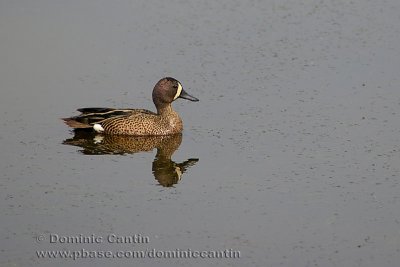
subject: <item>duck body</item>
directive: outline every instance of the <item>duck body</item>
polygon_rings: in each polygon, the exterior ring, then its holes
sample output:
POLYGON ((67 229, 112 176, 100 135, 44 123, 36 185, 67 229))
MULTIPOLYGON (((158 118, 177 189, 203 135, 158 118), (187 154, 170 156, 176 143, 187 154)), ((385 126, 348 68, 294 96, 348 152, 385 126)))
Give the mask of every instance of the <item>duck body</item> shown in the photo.
POLYGON ((198 101, 198 99, 188 94, 184 91, 180 82, 171 77, 167 77, 160 80, 154 87, 152 97, 155 105, 157 109, 157 113, 143 109, 125 109, 103 108, 82 108, 77 110, 82 113, 77 116, 63 119, 67 125, 75 129, 92 129, 97 132, 106 134, 117 135, 152 136, 167 135, 181 133, 183 129, 183 125, 182 120, 177 112, 172 107, 171 103, 178 98, 183 98, 192 101, 198 101))

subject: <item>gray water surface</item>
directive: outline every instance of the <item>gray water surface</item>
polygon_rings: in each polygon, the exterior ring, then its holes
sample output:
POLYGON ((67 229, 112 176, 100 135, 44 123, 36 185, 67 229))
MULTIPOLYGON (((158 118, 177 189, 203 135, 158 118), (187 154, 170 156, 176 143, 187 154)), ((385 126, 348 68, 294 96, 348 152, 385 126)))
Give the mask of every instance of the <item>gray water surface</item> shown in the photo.
POLYGON ((396 267, 400 261, 400 197, 399 190, 400 160, 400 1, 379 1, 271 1, 52 1, 0 1, 0 197, 0 266, 325 266, 369 266, 396 267), (164 76, 172 76, 179 80, 190 94, 201 99, 196 103, 178 99, 173 105, 184 121, 184 133, 178 139, 145 141, 120 140, 99 144, 94 135, 86 138, 76 137, 59 118, 77 115, 76 108, 96 106, 155 109, 151 99, 151 91, 155 83, 164 76), (130 257, 62 259, 40 258, 37 251, 83 251, 159 251, 158 257, 134 258, 130 257), (164 258, 160 253, 177 250, 202 252, 225 251, 229 253, 219 258, 186 257, 164 258), (135 242, 116 243, 118 237, 136 236, 135 242))

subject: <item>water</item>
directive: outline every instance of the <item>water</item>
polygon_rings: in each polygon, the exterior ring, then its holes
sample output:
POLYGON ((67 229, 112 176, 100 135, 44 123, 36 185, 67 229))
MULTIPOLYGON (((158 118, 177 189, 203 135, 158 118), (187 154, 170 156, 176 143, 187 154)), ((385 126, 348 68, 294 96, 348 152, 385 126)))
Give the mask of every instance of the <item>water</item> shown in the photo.
POLYGON ((0 141, 1 195, 0 266, 298 266, 397 266, 400 259, 399 165, 400 155, 400 94, 399 90, 400 42, 399 3, 395 1, 309 1, 220 1, 211 3, 194 1, 120 1, 111 3, 107 1, 1 1, 0 6, 0 91, 0 141), (184 121, 184 133, 162 146, 165 140, 121 140, 106 142, 93 136, 75 136, 58 118, 79 114, 74 109, 93 106, 144 108, 154 111, 150 93, 154 85, 163 76, 177 77, 188 92, 200 99, 197 103, 179 100, 173 104, 184 121), (179 251, 228 251, 224 258, 213 259, 178 257, 166 259, 160 252, 179 251), (90 259, 86 251, 109 251, 146 251, 147 258, 120 257, 90 259), (79 259, 46 259, 38 257, 37 252, 47 250, 75 251, 79 259), (135 237, 137 242, 116 243, 114 236, 135 237), (57 234, 63 242, 51 240, 57 234), (234 252, 240 252, 240 258, 234 257, 234 252))

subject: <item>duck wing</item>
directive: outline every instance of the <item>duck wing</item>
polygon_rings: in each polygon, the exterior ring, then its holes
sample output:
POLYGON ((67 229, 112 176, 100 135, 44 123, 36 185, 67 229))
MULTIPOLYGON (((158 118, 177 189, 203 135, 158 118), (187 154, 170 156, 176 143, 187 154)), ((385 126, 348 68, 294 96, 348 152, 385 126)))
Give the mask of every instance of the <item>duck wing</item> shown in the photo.
POLYGON ((81 108, 76 110, 84 114, 93 113, 104 113, 109 112, 117 109, 112 108, 96 107, 92 107, 88 108, 81 108))
POLYGON ((98 123, 106 119, 135 115, 136 114, 149 114, 156 115, 156 113, 143 109, 118 109, 110 108, 94 107, 89 108, 82 108, 78 109, 82 114, 73 117, 67 118, 62 118, 67 125, 71 127, 76 129, 81 128, 92 128, 95 123, 98 123))

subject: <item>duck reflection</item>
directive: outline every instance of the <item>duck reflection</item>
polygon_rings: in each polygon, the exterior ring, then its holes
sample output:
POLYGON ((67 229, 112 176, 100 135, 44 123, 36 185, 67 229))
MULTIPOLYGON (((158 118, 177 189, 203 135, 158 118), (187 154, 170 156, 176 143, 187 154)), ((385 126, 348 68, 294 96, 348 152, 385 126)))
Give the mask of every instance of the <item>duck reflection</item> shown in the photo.
POLYGON ((107 154, 116 155, 132 154, 142 152, 150 151, 156 148, 157 152, 154 160, 152 164, 152 172, 156 180, 163 186, 170 187, 179 182, 182 176, 191 166, 195 165, 199 160, 195 158, 191 158, 181 163, 176 163, 171 158, 173 154, 179 147, 182 141, 182 134, 171 135, 167 136, 149 136, 145 137, 139 136, 101 135, 92 132, 80 131, 75 131, 74 137, 63 141, 63 144, 77 146, 83 148, 80 152, 86 155, 103 155, 107 154))

